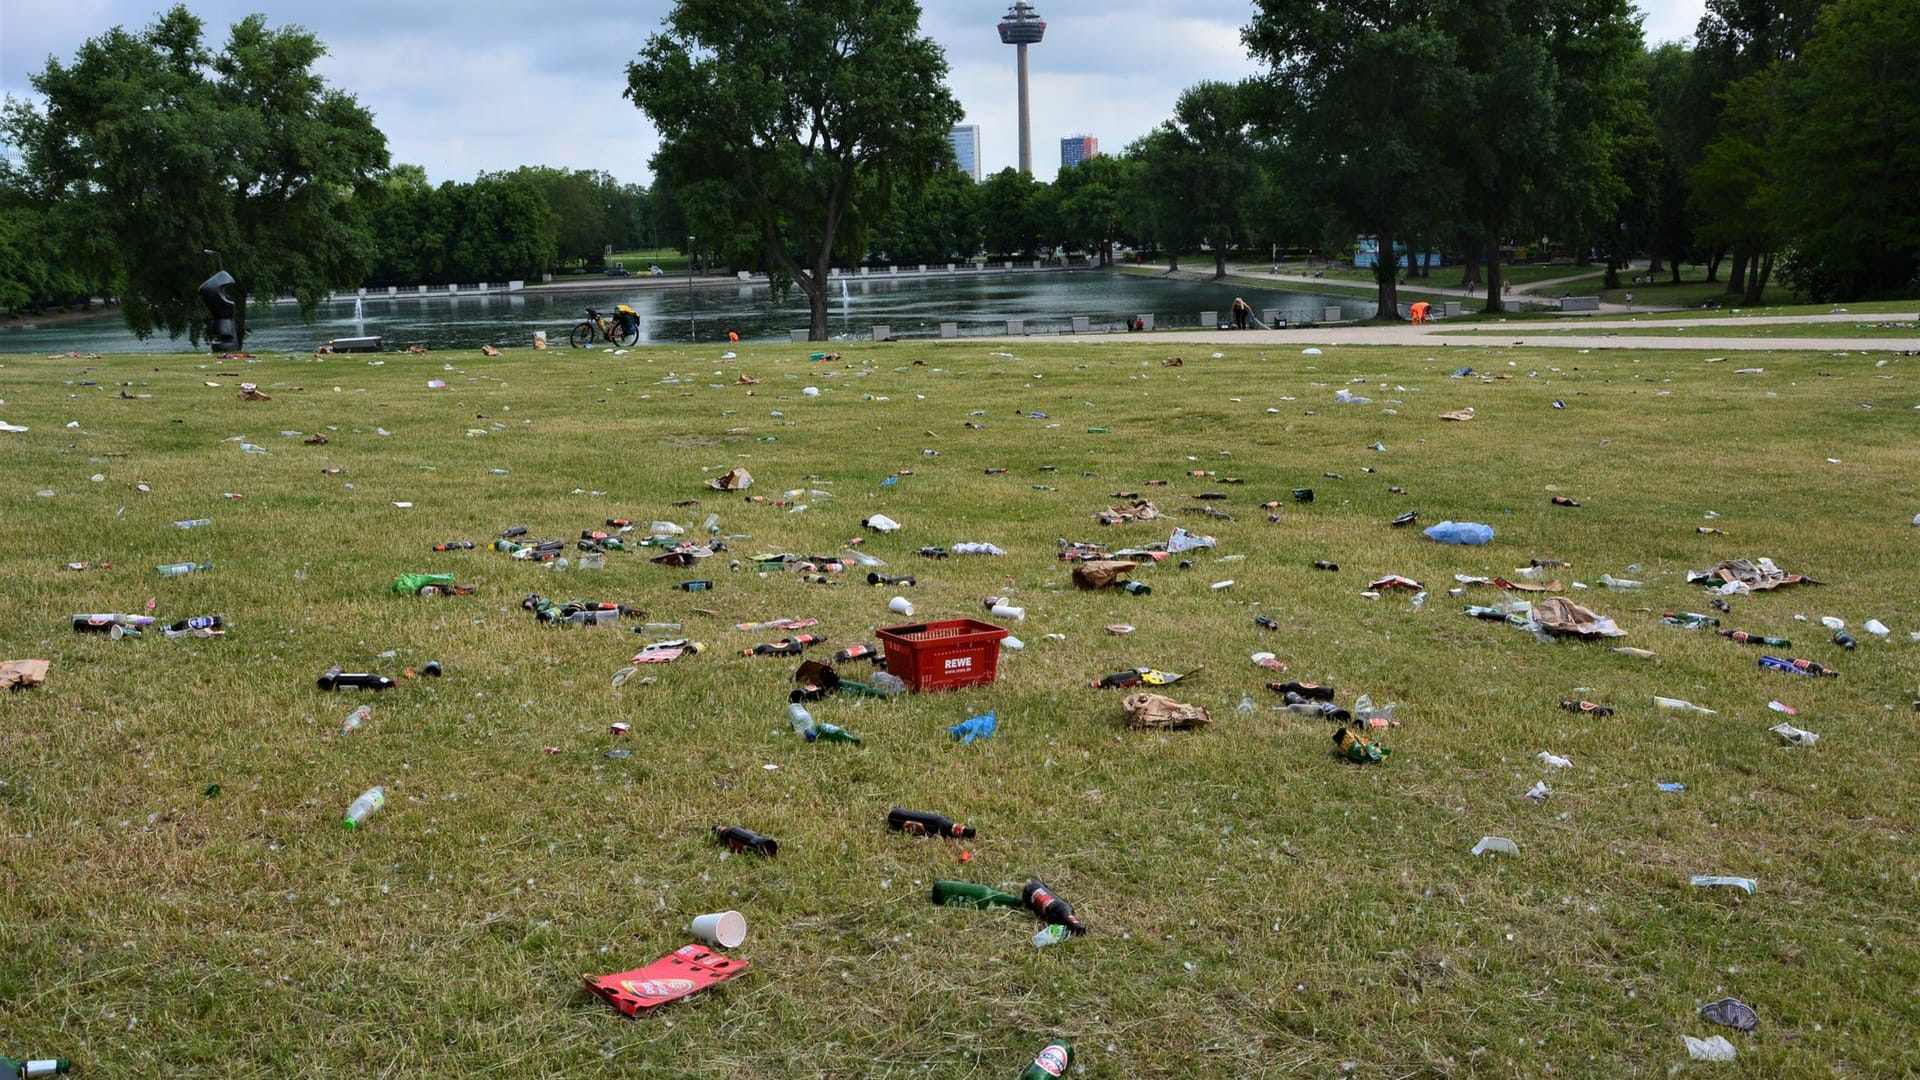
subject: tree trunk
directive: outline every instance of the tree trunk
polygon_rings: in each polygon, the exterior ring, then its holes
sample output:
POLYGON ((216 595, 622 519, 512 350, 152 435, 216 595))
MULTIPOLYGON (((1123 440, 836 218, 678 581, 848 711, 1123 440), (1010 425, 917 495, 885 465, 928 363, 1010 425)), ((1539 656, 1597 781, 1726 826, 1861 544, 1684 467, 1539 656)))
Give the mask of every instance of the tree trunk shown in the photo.
POLYGON ((1725 292, 1730 295, 1739 296, 1744 294, 1745 284, 1749 262, 1749 255, 1744 249, 1736 247, 1731 255, 1732 263, 1725 292))
POLYGON ((1227 269, 1224 248, 1220 247, 1215 247, 1215 259, 1216 263, 1215 274, 1215 280, 1224 279, 1227 275, 1227 269))
POLYGON ((1470 292, 1481 283, 1480 253, 1475 249, 1469 248, 1464 257, 1462 281, 1462 285, 1470 292))
POLYGON ((1707 266, 1707 271, 1704 281, 1708 283, 1719 283, 1718 273, 1721 262, 1725 255, 1725 248, 1717 246, 1710 250, 1707 266))
POLYGON ((1374 269, 1378 288, 1378 306, 1375 319, 1380 321, 1399 322, 1397 290, 1398 274, 1397 260, 1393 257, 1393 236, 1389 229, 1381 229, 1376 232, 1378 243, 1378 252, 1374 269))
POLYGON ((1497 233, 1490 229, 1486 234, 1484 255, 1486 262, 1486 302, 1483 309, 1485 313, 1499 314, 1504 312, 1503 287, 1497 233))
POLYGON ((1179 254, 1177 250, 1169 250, 1169 266, 1168 273, 1173 273, 1179 271, 1179 254))
POLYGON ((234 352, 244 351, 244 343, 246 335, 246 324, 249 293, 245 286, 236 284, 235 289, 238 294, 235 298, 235 337, 234 352))
POLYGON ((829 276, 831 256, 830 249, 823 249, 815 258, 813 264, 799 282, 808 299, 810 312, 809 341, 828 341, 829 276))
POLYGON ((1678 285, 1682 283, 1681 272, 1681 264, 1680 260, 1676 258, 1670 265, 1671 276, 1670 283, 1674 285, 1678 285))
POLYGON ((1619 267, 1615 260, 1610 258, 1607 263, 1603 279, 1603 288, 1609 290, 1620 288, 1619 267))
POLYGON ((1662 258, 1658 250, 1654 250, 1650 255, 1650 263, 1648 273, 1649 281, 1663 271, 1662 258))
POLYGON ((1750 307, 1761 305, 1764 290, 1774 263, 1774 252, 1768 251, 1763 256, 1756 259, 1749 272, 1743 296, 1743 304, 1750 307))

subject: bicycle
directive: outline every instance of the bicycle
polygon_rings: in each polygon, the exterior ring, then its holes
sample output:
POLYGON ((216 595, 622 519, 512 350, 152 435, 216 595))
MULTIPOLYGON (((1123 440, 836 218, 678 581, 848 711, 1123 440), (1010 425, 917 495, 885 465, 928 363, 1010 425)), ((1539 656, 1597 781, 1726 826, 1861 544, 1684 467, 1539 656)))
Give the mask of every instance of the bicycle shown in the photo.
POLYGON ((594 341, 596 334, 608 343, 619 347, 628 347, 637 343, 639 335, 639 317, 631 307, 623 304, 610 316, 604 315, 591 308, 586 309, 587 320, 574 326, 569 338, 570 345, 575 348, 586 348, 594 341))

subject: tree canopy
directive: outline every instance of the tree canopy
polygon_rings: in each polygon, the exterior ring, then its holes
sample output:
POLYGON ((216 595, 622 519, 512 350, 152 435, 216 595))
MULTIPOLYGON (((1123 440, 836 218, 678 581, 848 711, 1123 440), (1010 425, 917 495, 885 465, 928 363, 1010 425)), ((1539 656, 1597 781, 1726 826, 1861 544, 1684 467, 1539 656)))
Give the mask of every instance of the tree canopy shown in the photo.
POLYGON ((384 137, 352 96, 328 87, 312 68, 326 50, 314 36, 298 26, 274 30, 257 14, 232 26, 226 45, 215 53, 205 44, 203 23, 183 6, 175 6, 139 34, 116 28, 83 44, 70 65, 51 59, 31 80, 46 106, 11 100, 0 126, 22 157, 8 183, 48 217, 48 231, 66 263, 82 277, 118 291, 128 327, 143 338, 157 331, 198 339, 205 316, 194 289, 215 267, 203 249, 217 251, 246 294, 292 294, 307 313, 335 287, 358 284, 369 267, 372 242, 354 200, 371 192, 388 159, 384 137))
POLYGON ((679 0, 628 71, 627 96, 654 122, 662 140, 651 166, 677 188, 700 246, 749 265, 762 261, 777 284, 797 284, 810 301, 812 337, 823 341, 827 332, 827 276, 833 257, 863 255, 868 231, 884 216, 899 184, 919 185, 950 155, 948 131, 964 115, 945 84, 947 65, 940 47, 919 33, 920 6, 910 0, 679 0))

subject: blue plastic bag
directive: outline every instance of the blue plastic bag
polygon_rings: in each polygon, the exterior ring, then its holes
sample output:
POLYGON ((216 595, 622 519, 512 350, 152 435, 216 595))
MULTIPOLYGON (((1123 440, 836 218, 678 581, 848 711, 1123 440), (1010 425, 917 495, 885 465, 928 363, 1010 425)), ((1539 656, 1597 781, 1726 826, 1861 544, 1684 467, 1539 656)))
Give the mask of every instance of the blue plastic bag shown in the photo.
POLYGON ((1485 545, 1493 540, 1495 534, 1493 528, 1482 523, 1442 521, 1424 531, 1426 536, 1438 542, 1449 544, 1475 546, 1485 545))

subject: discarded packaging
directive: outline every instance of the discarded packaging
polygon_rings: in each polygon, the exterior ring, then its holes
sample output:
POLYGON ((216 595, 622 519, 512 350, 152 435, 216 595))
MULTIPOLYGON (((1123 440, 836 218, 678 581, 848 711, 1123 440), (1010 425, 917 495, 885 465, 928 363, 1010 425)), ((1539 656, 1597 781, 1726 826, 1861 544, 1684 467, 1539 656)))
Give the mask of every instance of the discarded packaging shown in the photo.
POLYGON ((27 659, 0 662, 0 690, 20 690, 39 686, 44 683, 51 663, 45 659, 27 659))
POLYGON ((1714 1036, 1708 1039, 1700 1039, 1690 1036, 1682 1036, 1691 1060, 1718 1062, 1730 1062, 1736 1059, 1735 1047, 1722 1036, 1714 1036))
POLYGON ((1817 743, 1819 736, 1813 732, 1798 728, 1784 721, 1768 729, 1781 739, 1786 745, 1805 746, 1812 746, 1817 743))
POLYGON ((1704 1020, 1744 1032, 1752 1032, 1758 1025, 1758 1016, 1753 1008, 1735 998, 1725 998, 1700 1007, 1697 1012, 1704 1020))
POLYGON ((1200 706, 1177 702, 1162 695, 1144 692, 1139 692, 1124 698, 1123 706, 1128 724, 1135 728, 1156 728, 1189 729, 1212 723, 1212 718, 1206 709, 1200 706))
POLYGON ((690 944, 659 960, 640 969, 603 976, 581 975, 588 990, 627 1016, 632 1017, 643 1011, 687 996, 744 973, 750 966, 749 961, 722 956, 700 945, 690 944))
POLYGON ((1570 759, 1545 751, 1541 751, 1535 756, 1544 764, 1553 769, 1565 769, 1571 767, 1573 763, 1570 759))
POLYGON ((1478 856, 1489 853, 1518 856, 1519 852, 1518 846, 1509 839, 1488 835, 1482 837, 1471 850, 1471 854, 1478 856))
POLYGON ((1751 895, 1757 890, 1757 884, 1753 879, 1742 877, 1697 875, 1690 877, 1690 884, 1697 887, 1720 887, 1737 888, 1751 895))

